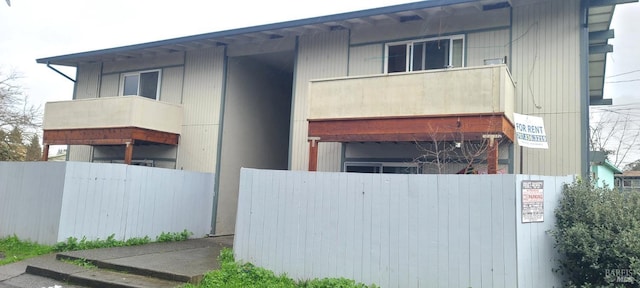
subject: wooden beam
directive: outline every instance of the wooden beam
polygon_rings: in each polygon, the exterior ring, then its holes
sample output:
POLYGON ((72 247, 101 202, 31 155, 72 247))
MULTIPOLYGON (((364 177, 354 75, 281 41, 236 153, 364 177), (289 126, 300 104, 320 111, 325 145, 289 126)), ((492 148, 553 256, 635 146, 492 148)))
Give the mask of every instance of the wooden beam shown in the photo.
POLYGON ((483 134, 499 134, 514 142, 514 125, 501 113, 496 114, 484 115, 446 116, 434 117, 378 118, 343 119, 331 119, 309 120, 309 137, 319 137, 321 142, 378 142, 411 141, 434 141, 473 140, 482 139, 483 134))
POLYGON ((130 165, 132 162, 133 150, 133 144, 132 142, 129 142, 125 143, 125 156, 124 163, 128 165, 130 165))
POLYGON ((308 171, 317 171, 318 148, 319 143, 318 140, 320 139, 316 138, 310 137, 308 141, 309 143, 309 162, 308 171))
POLYGON ((494 139, 493 138, 489 140, 489 144, 487 148, 487 173, 490 174, 497 174, 498 166, 498 160, 499 156, 498 149, 498 142, 494 139))
POLYGON ((43 148, 42 161, 48 161, 48 157, 50 144, 46 143, 45 143, 43 148))
POLYGON ((127 142, 132 142, 135 140, 162 144, 177 145, 179 136, 178 134, 164 132, 133 127, 124 127, 122 128, 107 128, 85 129, 46 130, 43 131, 43 142, 53 145, 123 145, 127 142))

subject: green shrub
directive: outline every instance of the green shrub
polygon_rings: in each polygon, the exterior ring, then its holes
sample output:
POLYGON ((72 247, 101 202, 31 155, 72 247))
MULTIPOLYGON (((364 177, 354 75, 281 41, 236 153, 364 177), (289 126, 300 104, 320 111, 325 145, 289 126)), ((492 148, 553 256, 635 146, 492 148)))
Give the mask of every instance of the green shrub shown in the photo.
POLYGON ((640 192, 622 192, 605 188, 599 188, 594 185, 583 181, 578 181, 564 187, 559 205, 555 212, 556 220, 556 226, 552 231, 555 241, 555 245, 561 255, 557 271, 566 279, 568 287, 637 287, 638 283, 633 278, 640 280, 640 192))
MULTIPOLYGON (((315 279, 308 281, 295 282, 284 274, 278 276, 272 271, 259 267, 257 267, 250 263, 244 263, 236 262, 231 249, 226 248, 222 250, 218 260, 220 264, 220 269, 208 272, 204 277, 200 284, 196 286, 188 284, 183 287, 201 287, 205 288, 212 287, 239 288, 266 288, 270 287, 287 288, 289 287, 294 288, 298 287, 311 288, 367 288, 368 286, 356 282, 352 280, 341 278, 335 278, 315 279)), ((377 287, 373 284, 371 288, 377 287)))

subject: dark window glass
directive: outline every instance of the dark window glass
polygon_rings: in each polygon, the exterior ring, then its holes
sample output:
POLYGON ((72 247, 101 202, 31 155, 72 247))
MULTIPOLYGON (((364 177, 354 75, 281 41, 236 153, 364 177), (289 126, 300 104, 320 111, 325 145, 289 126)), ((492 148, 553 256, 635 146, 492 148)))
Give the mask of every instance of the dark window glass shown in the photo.
POLYGON ((140 96, 146 97, 152 99, 156 100, 159 74, 158 70, 153 72, 146 72, 140 74, 140 96))
POLYGON ((388 73, 401 72, 407 72, 406 62, 407 52, 407 48, 406 44, 399 45, 389 46, 388 51, 388 73))
POLYGON ((424 52, 425 45, 422 43, 417 43, 413 45, 413 67, 412 65, 413 70, 411 71, 417 71, 424 70, 424 52))
POLYGON ((441 69, 446 68, 449 64, 449 39, 439 40, 425 42, 426 50, 426 57, 425 62, 426 70, 433 69, 441 69))

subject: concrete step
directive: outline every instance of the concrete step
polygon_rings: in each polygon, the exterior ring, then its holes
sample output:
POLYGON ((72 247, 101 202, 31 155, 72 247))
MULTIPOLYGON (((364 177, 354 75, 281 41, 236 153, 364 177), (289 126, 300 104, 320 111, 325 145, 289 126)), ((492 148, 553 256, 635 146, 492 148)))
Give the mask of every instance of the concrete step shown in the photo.
MULTIPOLYGON (((204 274, 192 275, 187 275, 176 272, 162 271, 162 270, 145 267, 141 267, 140 265, 130 263, 130 260, 122 263, 107 260, 89 259, 81 258, 68 254, 57 254, 55 258, 59 261, 67 261, 82 260, 102 270, 107 270, 124 273, 131 275, 136 275, 161 279, 170 281, 186 283, 198 284, 202 278, 204 274)), ((167 260, 173 260, 172 258, 167 260)))
POLYGON ((106 269, 85 267, 61 261, 53 258, 37 263, 29 264, 26 269, 26 273, 49 278, 71 284, 89 287, 123 288, 128 287, 136 288, 139 287, 176 287, 184 284, 184 282, 172 281, 151 277, 114 271, 106 269))

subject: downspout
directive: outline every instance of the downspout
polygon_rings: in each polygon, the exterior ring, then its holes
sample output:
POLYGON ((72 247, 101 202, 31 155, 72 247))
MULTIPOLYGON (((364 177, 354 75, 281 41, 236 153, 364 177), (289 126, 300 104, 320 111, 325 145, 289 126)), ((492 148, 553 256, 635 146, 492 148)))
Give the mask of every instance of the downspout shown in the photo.
POLYGON ((69 76, 65 74, 57 69, 55 67, 51 66, 49 62, 47 62, 46 66, 54 71, 59 74, 71 81, 75 83, 76 81, 69 76))
POLYGON ((589 90, 589 73, 588 69, 589 65, 588 59, 589 55, 588 42, 588 11, 589 5, 588 0, 582 0, 580 10, 580 73, 581 77, 580 92, 580 107, 581 112, 580 116, 583 124, 581 131, 581 141, 582 145, 581 154, 582 164, 581 162, 582 175, 584 179, 589 179, 590 175, 589 170, 590 166, 589 153, 589 131, 590 127, 589 118, 589 112, 590 100, 588 92, 589 90))
POLYGON ((218 136, 218 145, 216 155, 216 171, 214 176, 215 180, 214 185, 214 195, 212 209, 211 230, 210 235, 216 235, 217 212, 220 190, 220 176, 223 138, 224 122, 225 106, 227 89, 228 69, 228 46, 224 45, 223 65, 222 69, 223 71, 221 95, 218 136))

